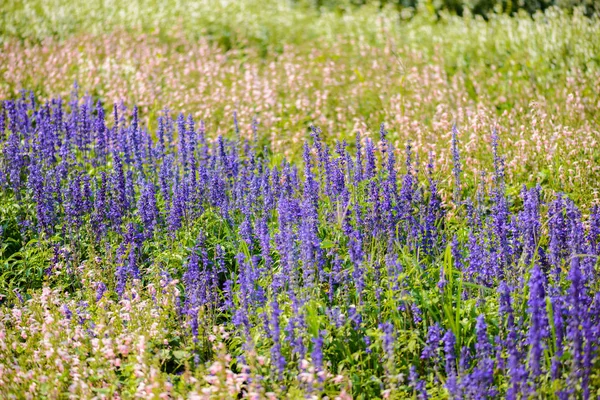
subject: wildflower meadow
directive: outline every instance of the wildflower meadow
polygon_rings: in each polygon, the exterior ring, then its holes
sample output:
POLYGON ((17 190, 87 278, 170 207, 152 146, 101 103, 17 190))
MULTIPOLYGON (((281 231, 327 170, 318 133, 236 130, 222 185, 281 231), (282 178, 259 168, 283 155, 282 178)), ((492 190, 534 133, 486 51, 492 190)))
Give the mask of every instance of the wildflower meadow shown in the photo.
POLYGON ((227 0, 215 1, 138 0, 126 3, 34 0, 3 6, 0 33, 0 399, 8 399, 500 399, 596 399, 600 397, 600 29, 598 2, 419 2, 227 0))

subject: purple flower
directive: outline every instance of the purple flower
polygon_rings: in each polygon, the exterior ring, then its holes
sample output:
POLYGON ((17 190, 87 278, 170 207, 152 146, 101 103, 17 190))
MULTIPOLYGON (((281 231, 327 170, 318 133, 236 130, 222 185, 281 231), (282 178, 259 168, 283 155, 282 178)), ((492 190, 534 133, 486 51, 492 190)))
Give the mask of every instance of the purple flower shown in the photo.
POLYGON ((411 305, 411 309, 413 318, 413 322, 417 325, 422 322, 422 312, 415 301, 411 305))
POLYGON ((561 359, 564 352, 563 346, 564 334, 564 302, 563 298, 560 294, 560 289, 555 287, 550 290, 551 294, 550 296, 552 307, 553 322, 555 335, 555 345, 556 351, 552 360, 551 375, 553 379, 560 379, 561 359))
POLYGON ((460 177, 462 170, 460 159, 459 149, 458 144, 458 131, 455 124, 452 128, 452 138, 451 142, 452 152, 453 167, 454 183, 454 201, 458 203, 460 201, 461 185, 461 177, 460 177))
POLYGON ((264 265, 267 270, 271 270, 270 269, 272 261, 271 254, 271 238, 266 218, 263 218, 258 221, 257 226, 257 234, 260 244, 261 254, 264 265))
POLYGON ((451 244, 451 248, 453 259, 453 264, 454 268, 458 271, 462 271, 464 266, 463 262, 464 258, 460 243, 456 234, 453 237, 451 244))
POLYGON ((29 167, 29 171, 28 186, 33 195, 33 198, 36 204, 38 228, 40 232, 52 233, 54 218, 54 202, 50 188, 45 185, 41 167, 36 161, 32 161, 29 167))
POLYGON ((445 357, 446 387, 451 398, 461 399, 461 394, 458 385, 456 370, 455 341, 455 336, 451 330, 447 330, 443 338, 445 357))
POLYGON ((584 322, 589 318, 588 316, 586 304, 588 300, 580 266, 580 257, 574 253, 571 260, 571 267, 568 274, 570 285, 567 295, 567 302, 569 307, 567 321, 567 337, 570 343, 571 349, 570 349, 573 359, 571 382, 573 384, 581 378, 584 372, 582 368, 584 362, 583 358, 584 335, 583 328, 584 322))
POLYGON ((553 268, 553 274, 555 279, 558 279, 560 272, 560 268, 563 261, 568 254, 568 228, 567 221, 565 217, 565 201, 561 193, 557 197, 550 205, 548 215, 549 239, 548 253, 550 262, 553 268))
POLYGON ((592 254, 600 255, 600 205, 596 204, 590 210, 589 226, 588 237, 587 235, 588 245, 592 254))
POLYGON ((537 262, 532 269, 529 284, 529 288, 528 311, 530 315, 530 326, 527 341, 530 346, 529 357, 529 369, 531 376, 535 384, 535 380, 541 373, 542 353, 545 347, 545 340, 548 336, 549 332, 548 321, 546 311, 546 298, 544 286, 544 278, 537 262))
POLYGON ((64 208, 67 219, 67 223, 71 225, 71 228, 78 228, 81 222, 81 217, 84 212, 84 206, 83 197, 81 189, 81 182, 80 177, 77 173, 70 181, 64 200, 64 208))
POLYGON ((185 203, 183 183, 177 183, 176 181, 174 188, 174 193, 173 200, 168 218, 168 228, 170 233, 174 236, 181 226, 185 211, 185 203))
POLYGON ((487 327, 483 315, 479 315, 477 319, 476 330, 477 341, 475 345, 477 363, 470 375, 469 383, 467 391, 470 392, 473 398, 495 398, 497 392, 494 386, 494 362, 492 358, 492 347, 489 341, 487 333, 487 327))
POLYGON ((113 153, 114 172, 111 176, 111 198, 109 216, 114 226, 117 227, 121 224, 121 220, 124 216, 126 211, 129 207, 126 190, 126 185, 124 172, 120 156, 117 153, 113 153))
POLYGON ((63 304, 61 308, 61 312, 62 312, 66 319, 70 320, 71 319, 73 314, 72 312, 66 304, 63 304))
POLYGON ((97 234, 97 239, 101 238, 105 232, 105 221, 107 218, 107 195, 108 197, 107 188, 107 174, 102 171, 100 181, 97 185, 96 194, 94 201, 94 208, 91 219, 92 226, 94 230, 97 234))
POLYGON ((532 262, 534 254, 536 251, 540 234, 541 222, 540 224, 539 205, 540 188, 538 187, 528 190, 524 186, 522 192, 523 204, 523 210, 519 215, 520 234, 521 234, 524 247, 525 257, 524 263, 528 265, 532 262))
POLYGON ((172 155, 169 155, 164 158, 159 174, 160 187, 162 195, 164 202, 168 205, 171 199, 171 187, 170 183, 173 181, 174 177, 173 166, 174 160, 172 155))
POLYGON ((324 335, 327 333, 323 331, 319 331, 317 336, 311 339, 313 346, 311 353, 311 357, 314 365, 317 371, 323 371, 323 353, 324 335))
POLYGON ((293 297, 292 300, 292 309, 293 313, 285 329, 286 336, 286 340, 290 345, 292 349, 292 353, 296 355, 301 360, 305 358, 306 354, 306 349, 303 338, 306 330, 306 325, 305 316, 303 311, 301 302, 297 298, 293 297))
POLYGON ((140 197, 138 203, 138 213, 144 227, 144 233, 146 238, 152 237, 156 225, 157 225, 159 218, 159 212, 156 201, 154 184, 150 183, 147 183, 143 185, 140 197))
POLYGON ((357 330, 360 329, 363 322, 363 319, 361 314, 354 305, 351 305, 348 309, 348 321, 350 321, 353 328, 353 329, 357 330))
POLYGON ((354 179, 356 183, 360 183, 363 179, 363 169, 362 150, 362 146, 360 134, 359 132, 356 132, 355 145, 356 143, 356 160, 354 166, 355 166, 354 171, 354 179))
POLYGON ((421 354, 421 359, 431 359, 437 357, 439 348, 442 340, 442 335, 443 331, 439 323, 437 323, 429 327, 427 335, 426 344, 421 354))
POLYGON ((177 119, 178 132, 179 140, 179 155, 181 158, 181 164, 187 173, 188 167, 188 147, 186 141, 187 132, 186 125, 185 117, 183 113, 180 113, 177 119))
POLYGON ((274 299, 271 304, 271 317, 267 327, 269 331, 271 339, 273 340, 273 344, 271 348, 271 358, 274 365, 278 371, 280 380, 285 369, 287 362, 282 352, 281 339, 280 340, 281 332, 279 320, 281 313, 278 302, 274 299))
POLYGON ((485 266, 485 251, 481 243, 480 238, 472 229, 469 233, 468 245, 469 251, 467 258, 468 265, 465 272, 467 276, 470 280, 478 279, 480 283, 486 283, 484 274, 485 266))
POLYGON ((364 175, 364 179, 371 180, 375 176, 376 170, 375 153, 375 149, 372 141, 368 137, 366 140, 365 156, 366 160, 364 175))
POLYGON ((107 289, 106 285, 102 282, 98 282, 98 283, 96 286, 96 294, 95 301, 98 302, 101 300, 107 290, 107 289))
POLYGON ((425 381, 419 379, 419 376, 414 365, 411 365, 409 372, 409 382, 411 387, 418 395, 418 400, 426 400, 429 398, 427 393, 425 381))
POLYGON ((25 163, 21 147, 19 135, 13 130, 4 148, 4 155, 6 162, 6 167, 7 169, 6 174, 9 178, 12 189, 17 199, 20 195, 21 181, 21 170, 25 163))
POLYGON ((356 292, 360 299, 365 286, 364 277, 364 272, 361 264, 363 260, 364 256, 361 237, 359 232, 355 231, 350 238, 349 243, 349 251, 350 259, 353 265, 352 276, 356 289, 356 292))
POLYGON ((394 325, 390 322, 386 322, 381 324, 380 323, 380 328, 383 332, 383 349, 385 353, 387 360, 394 361, 394 344, 395 340, 394 333, 394 325))

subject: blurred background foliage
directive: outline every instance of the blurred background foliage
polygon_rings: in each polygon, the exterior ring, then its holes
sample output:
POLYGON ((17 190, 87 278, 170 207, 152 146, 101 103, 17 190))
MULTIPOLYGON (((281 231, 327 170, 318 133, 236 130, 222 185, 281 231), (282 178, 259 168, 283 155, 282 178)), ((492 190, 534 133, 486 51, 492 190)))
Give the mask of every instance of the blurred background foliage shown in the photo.
POLYGON ((453 16, 480 17, 488 19, 498 15, 534 14, 555 6, 568 14, 579 13, 592 18, 600 7, 600 0, 383 0, 379 1, 363 0, 204 0, 197 1, 183 0, 134 0, 125 2, 114 0, 105 0, 93 2, 77 0, 38 0, 24 1, 0 0, 0 40, 4 42, 12 38, 37 41, 50 37, 64 38, 77 33, 99 34, 115 29, 122 29, 161 34, 163 38, 168 38, 170 34, 183 32, 193 37, 210 36, 226 47, 254 44, 275 47, 288 43, 300 43, 313 39, 321 40, 339 36, 359 36, 373 40, 382 29, 387 34, 394 34, 404 25, 418 25, 435 21, 445 22, 453 16))
POLYGON ((544 11, 550 7, 555 6, 571 11, 578 7, 582 8, 585 15, 590 16, 599 10, 600 1, 596 0, 481 0, 427 0, 423 1, 415 0, 381 0, 377 1, 367 0, 294 0, 298 3, 308 3, 317 9, 337 10, 342 13, 347 12, 349 7, 353 8, 360 7, 370 4, 376 4, 383 8, 390 6, 400 12, 407 9, 416 9, 422 6, 433 12, 447 11, 462 16, 465 12, 486 17, 492 13, 499 13, 514 14, 522 10, 530 14, 540 11, 544 11))

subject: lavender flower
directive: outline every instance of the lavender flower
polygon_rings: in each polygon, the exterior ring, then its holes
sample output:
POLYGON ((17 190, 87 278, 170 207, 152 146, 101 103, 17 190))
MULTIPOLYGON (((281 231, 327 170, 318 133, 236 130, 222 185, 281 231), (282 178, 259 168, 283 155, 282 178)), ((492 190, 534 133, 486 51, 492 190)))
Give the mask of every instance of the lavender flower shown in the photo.
POLYGON ((538 264, 535 264, 531 272, 531 276, 529 282, 529 288, 530 290, 528 304, 528 311, 531 317, 530 326, 528 336, 528 344, 530 345, 529 362, 529 368, 531 377, 534 381, 541 373, 541 358, 545 345, 545 340, 548 336, 549 332, 548 327, 548 321, 546 311, 546 305, 544 283, 544 278, 538 264))
POLYGON ((324 366, 323 355, 324 336, 327 333, 323 331, 319 331, 317 337, 312 339, 313 347, 311 354, 312 361, 317 371, 322 371, 324 366))
POLYGON ((423 350, 421 354, 421 359, 431 359, 437 357, 439 347, 442 341, 442 333, 443 331, 439 323, 437 323, 429 327, 427 335, 426 345, 423 350))
POLYGON ((272 361, 277 369, 279 374, 279 378, 281 379, 286 366, 287 362, 282 352, 282 346, 280 338, 281 332, 279 320, 281 313, 278 303, 275 299, 271 304, 272 315, 270 321, 270 335, 273 342, 271 350, 271 355, 272 361))
POLYGON ((411 365, 409 372, 409 380, 411 388, 416 392, 419 400, 426 400, 429 398, 427 393, 426 386, 425 382, 419 378, 419 376, 414 365, 411 365))
POLYGON ((458 145, 458 131, 455 124, 452 128, 452 154, 453 164, 454 186, 454 201, 458 203, 460 199, 461 187, 461 174, 462 170, 458 145))
POLYGON ((395 340, 394 333, 394 325, 390 322, 386 322, 381 324, 380 323, 380 328, 383 332, 383 348, 388 361, 394 361, 394 344, 395 340))
POLYGON ((495 398, 497 394, 494 384, 494 362, 492 358, 492 347, 489 342, 487 334, 487 327, 483 315, 479 315, 477 319, 476 328, 477 341, 475 345, 477 360, 477 364, 471 374, 469 381, 470 384, 467 390, 473 398, 495 398))
POLYGON ((461 398, 461 394, 459 390, 456 372, 455 342, 455 337, 452 331, 448 330, 443 337, 445 357, 446 383, 446 387, 448 391, 451 398, 461 398))

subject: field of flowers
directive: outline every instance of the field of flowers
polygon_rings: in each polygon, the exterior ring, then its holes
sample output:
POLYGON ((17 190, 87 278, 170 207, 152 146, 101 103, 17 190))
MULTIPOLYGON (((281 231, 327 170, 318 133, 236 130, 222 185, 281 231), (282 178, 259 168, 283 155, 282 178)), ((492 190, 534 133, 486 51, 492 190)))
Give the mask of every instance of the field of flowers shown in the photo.
POLYGON ((551 8, 543 14, 450 15, 425 2, 416 9, 372 5, 318 8, 308 2, 137 0, 127 4, 35 0, 3 9, 0 44, 0 398, 194 399, 279 398, 386 399, 597 399, 600 393, 600 23, 597 16, 551 8))

